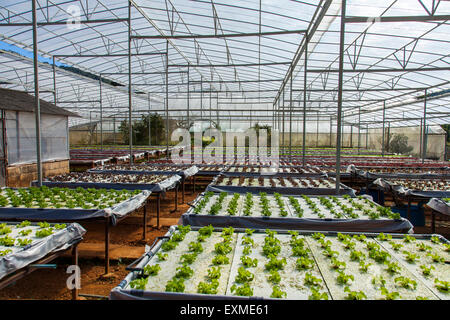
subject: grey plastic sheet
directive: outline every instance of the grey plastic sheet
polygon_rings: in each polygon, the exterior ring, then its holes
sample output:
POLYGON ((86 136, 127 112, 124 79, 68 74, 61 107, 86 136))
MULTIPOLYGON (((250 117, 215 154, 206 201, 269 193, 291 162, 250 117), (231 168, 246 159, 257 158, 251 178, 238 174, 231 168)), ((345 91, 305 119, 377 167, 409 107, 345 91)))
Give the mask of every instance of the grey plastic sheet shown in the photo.
POLYGON ((386 192, 392 192, 400 196, 406 197, 406 196, 426 198, 441 198, 450 197, 450 191, 444 191, 432 190, 428 191, 414 190, 408 189, 400 185, 395 185, 387 181, 382 178, 377 178, 372 184, 376 186, 380 189, 386 192))
POLYGON ((215 227, 226 227, 259 229, 263 229, 267 228, 272 229, 301 230, 332 231, 365 232, 377 232, 412 233, 413 226, 409 221, 403 218, 394 220, 388 219, 371 220, 367 219, 317 219, 295 218, 250 217, 242 216, 217 216, 189 214, 183 214, 179 221, 182 225, 203 226, 213 225, 215 227))
POLYGON ((77 221, 82 221, 98 219, 107 217, 111 217, 111 224, 116 225, 119 220, 144 205, 152 192, 144 189, 140 194, 134 196, 110 208, 100 209, 56 209, 24 208, 4 207, 0 208, 0 220, 11 221, 21 221, 25 220, 34 221, 46 221, 50 222, 55 221, 62 221, 66 222, 77 221))
POLYGON ((0 258, 0 279, 1 279, 41 259, 50 254, 66 250, 83 239, 83 236, 87 231, 77 223, 74 223, 69 225, 64 229, 57 232, 31 245, 25 247, 21 250, 7 255, 0 258))
POLYGON ((450 217, 450 204, 441 199, 435 198, 433 198, 429 200, 429 201, 426 205, 435 211, 444 215, 449 215, 450 217))
MULTIPOLYGON (((152 184, 123 183, 108 183, 86 182, 61 182, 43 181, 42 184, 49 187, 72 188, 82 187, 83 188, 98 188, 122 190, 147 190, 153 192, 164 192, 171 189, 175 188, 182 178, 178 175, 174 175, 158 183, 152 184)), ((37 186, 37 181, 34 181, 30 184, 33 186, 37 186)))

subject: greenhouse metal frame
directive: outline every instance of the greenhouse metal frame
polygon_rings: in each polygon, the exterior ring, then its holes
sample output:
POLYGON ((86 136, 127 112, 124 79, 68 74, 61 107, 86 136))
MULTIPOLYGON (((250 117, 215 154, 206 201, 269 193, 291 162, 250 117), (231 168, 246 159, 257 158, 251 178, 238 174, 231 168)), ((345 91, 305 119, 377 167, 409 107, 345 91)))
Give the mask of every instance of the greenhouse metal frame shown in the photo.
MULTIPOLYGON (((195 121, 223 124, 234 122, 250 127, 255 123, 268 124, 281 132, 282 147, 291 151, 293 131, 306 133, 309 124, 322 122, 336 137, 336 183, 338 191, 340 179, 341 140, 344 127, 357 128, 359 149, 361 145, 361 134, 372 128, 383 128, 383 142, 386 127, 420 126, 421 158, 425 158, 427 129, 428 125, 449 123, 450 111, 447 106, 450 101, 449 75, 450 65, 448 33, 450 16, 450 3, 445 1, 399 0, 365 1, 347 0, 283 0, 275 2, 266 0, 233 1, 201 0, 162 0, 157 2, 141 0, 48 0, 16 1, 6 0, 0 7, 0 32, 3 44, 0 53, 1 84, 6 87, 28 91, 35 94, 38 181, 42 182, 39 97, 81 115, 83 120, 74 119, 71 125, 92 121, 92 112, 97 113, 102 138, 104 122, 120 120, 132 121, 149 112, 163 114, 166 121, 167 149, 169 145, 169 118, 178 119, 188 127, 195 121)), ((303 134, 302 153, 305 164, 306 134, 303 134)), ((129 151, 133 150, 132 129, 130 133, 129 151)))

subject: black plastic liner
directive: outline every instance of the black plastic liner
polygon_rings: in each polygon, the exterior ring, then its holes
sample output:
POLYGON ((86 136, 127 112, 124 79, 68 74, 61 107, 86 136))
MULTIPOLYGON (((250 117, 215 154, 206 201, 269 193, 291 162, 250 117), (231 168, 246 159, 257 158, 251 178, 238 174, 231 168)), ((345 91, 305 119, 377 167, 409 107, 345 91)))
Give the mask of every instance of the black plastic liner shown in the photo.
POLYGON ((233 216, 219 216, 188 214, 183 214, 179 221, 182 225, 203 226, 213 225, 215 227, 227 227, 240 228, 263 229, 267 228, 272 229, 301 230, 339 231, 358 232, 379 232, 408 233, 412 231, 413 226, 407 219, 381 219, 377 220, 363 219, 328 219, 292 218, 233 216))
POLYGON ((0 279, 1 279, 52 253, 65 250, 82 240, 86 230, 77 223, 69 224, 65 229, 56 232, 30 245, 25 247, 21 250, 7 255, 0 258, 0 279))

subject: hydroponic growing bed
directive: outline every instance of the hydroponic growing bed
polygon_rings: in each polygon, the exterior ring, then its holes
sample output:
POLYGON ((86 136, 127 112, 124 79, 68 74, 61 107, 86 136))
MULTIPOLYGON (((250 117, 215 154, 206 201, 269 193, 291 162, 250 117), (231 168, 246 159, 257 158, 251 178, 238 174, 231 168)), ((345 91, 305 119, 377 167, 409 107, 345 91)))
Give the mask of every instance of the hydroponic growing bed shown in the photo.
POLYGON ((230 166, 223 171, 224 175, 231 176, 235 175, 238 176, 247 176, 270 175, 275 175, 278 177, 287 177, 291 176, 312 177, 322 176, 325 174, 318 167, 314 167, 306 166, 308 167, 294 166, 284 166, 272 167, 259 165, 253 166, 249 165, 247 166, 230 166))
MULTIPOLYGON (((218 175, 207 188, 206 191, 223 192, 236 192, 243 193, 248 192, 257 193, 261 192, 297 195, 305 194, 308 195, 331 195, 336 194, 336 181, 334 178, 322 177, 281 177, 275 176, 271 177, 265 176, 254 177, 242 176, 236 176, 218 175)), ((354 190, 340 183, 339 195, 347 194, 354 196, 354 190)))
POLYGON ((411 196, 412 197, 432 198, 434 197, 441 198, 450 196, 450 179, 389 179, 377 178, 373 183, 376 187, 382 190, 391 192, 401 197, 411 196))
POLYGON ((43 187, 35 187, 14 189, 10 188, 3 188, 0 192, 0 220, 21 220, 26 219, 35 221, 39 220, 62 221, 74 221, 110 217, 114 226, 117 220, 126 215, 132 212, 144 204, 152 193, 146 190, 137 190, 93 189, 75 188, 77 189, 61 188, 56 188, 43 187))
MULTIPOLYGON (((67 250, 72 249, 73 266, 78 264, 78 257, 76 248, 78 244, 82 240, 86 230, 76 223, 68 224, 51 224, 43 221, 38 223, 32 223, 26 220, 19 223, 0 223, 0 289, 9 285, 33 271, 41 265, 48 263, 55 259, 67 250)), ((77 287, 72 290, 72 299, 76 299, 78 294, 77 287)))
MULTIPOLYGON (((175 188, 181 180, 181 177, 177 175, 165 175, 143 174, 126 174, 104 173, 78 172, 63 175, 48 177, 43 181, 43 185, 54 187, 61 187, 74 188, 78 187, 87 188, 105 188, 109 189, 148 190, 154 192, 164 192, 167 190, 175 188)), ((36 185, 35 180, 31 185, 36 185)))
POLYGON ((328 233, 240 229, 226 228, 214 230, 213 226, 198 228, 187 226, 174 227, 148 252, 128 268, 131 272, 110 294, 110 299, 178 299, 185 298, 206 299, 273 298, 305 300, 310 299, 356 300, 367 299, 431 299, 450 299, 450 268, 448 264, 450 247, 449 242, 439 235, 415 235, 328 233))
POLYGON ((408 232, 412 230, 412 224, 397 213, 393 213, 389 208, 382 207, 365 197, 352 198, 348 196, 341 197, 327 196, 310 197, 305 195, 300 197, 286 196, 276 193, 269 195, 265 193, 256 194, 248 193, 223 193, 206 192, 195 200, 190 209, 181 216, 180 223, 184 225, 202 226, 213 225, 217 227, 223 227, 232 226, 236 228, 263 228, 301 230, 349 231, 354 232, 408 232))

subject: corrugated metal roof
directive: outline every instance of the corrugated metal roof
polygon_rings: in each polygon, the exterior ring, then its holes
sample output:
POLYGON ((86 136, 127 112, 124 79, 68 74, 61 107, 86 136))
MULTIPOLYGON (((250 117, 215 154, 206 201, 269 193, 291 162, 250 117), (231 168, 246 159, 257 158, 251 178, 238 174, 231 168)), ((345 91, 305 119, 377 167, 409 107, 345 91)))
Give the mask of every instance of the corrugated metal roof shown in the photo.
MULTIPOLYGON (((5 110, 10 110, 26 112, 34 112, 35 104, 34 106, 35 100, 34 96, 29 94, 26 92, 2 88, 0 88, 0 109, 5 110)), ((40 103, 41 113, 44 114, 57 115, 75 117, 79 117, 79 115, 66 110, 44 100, 40 99, 40 103)))

